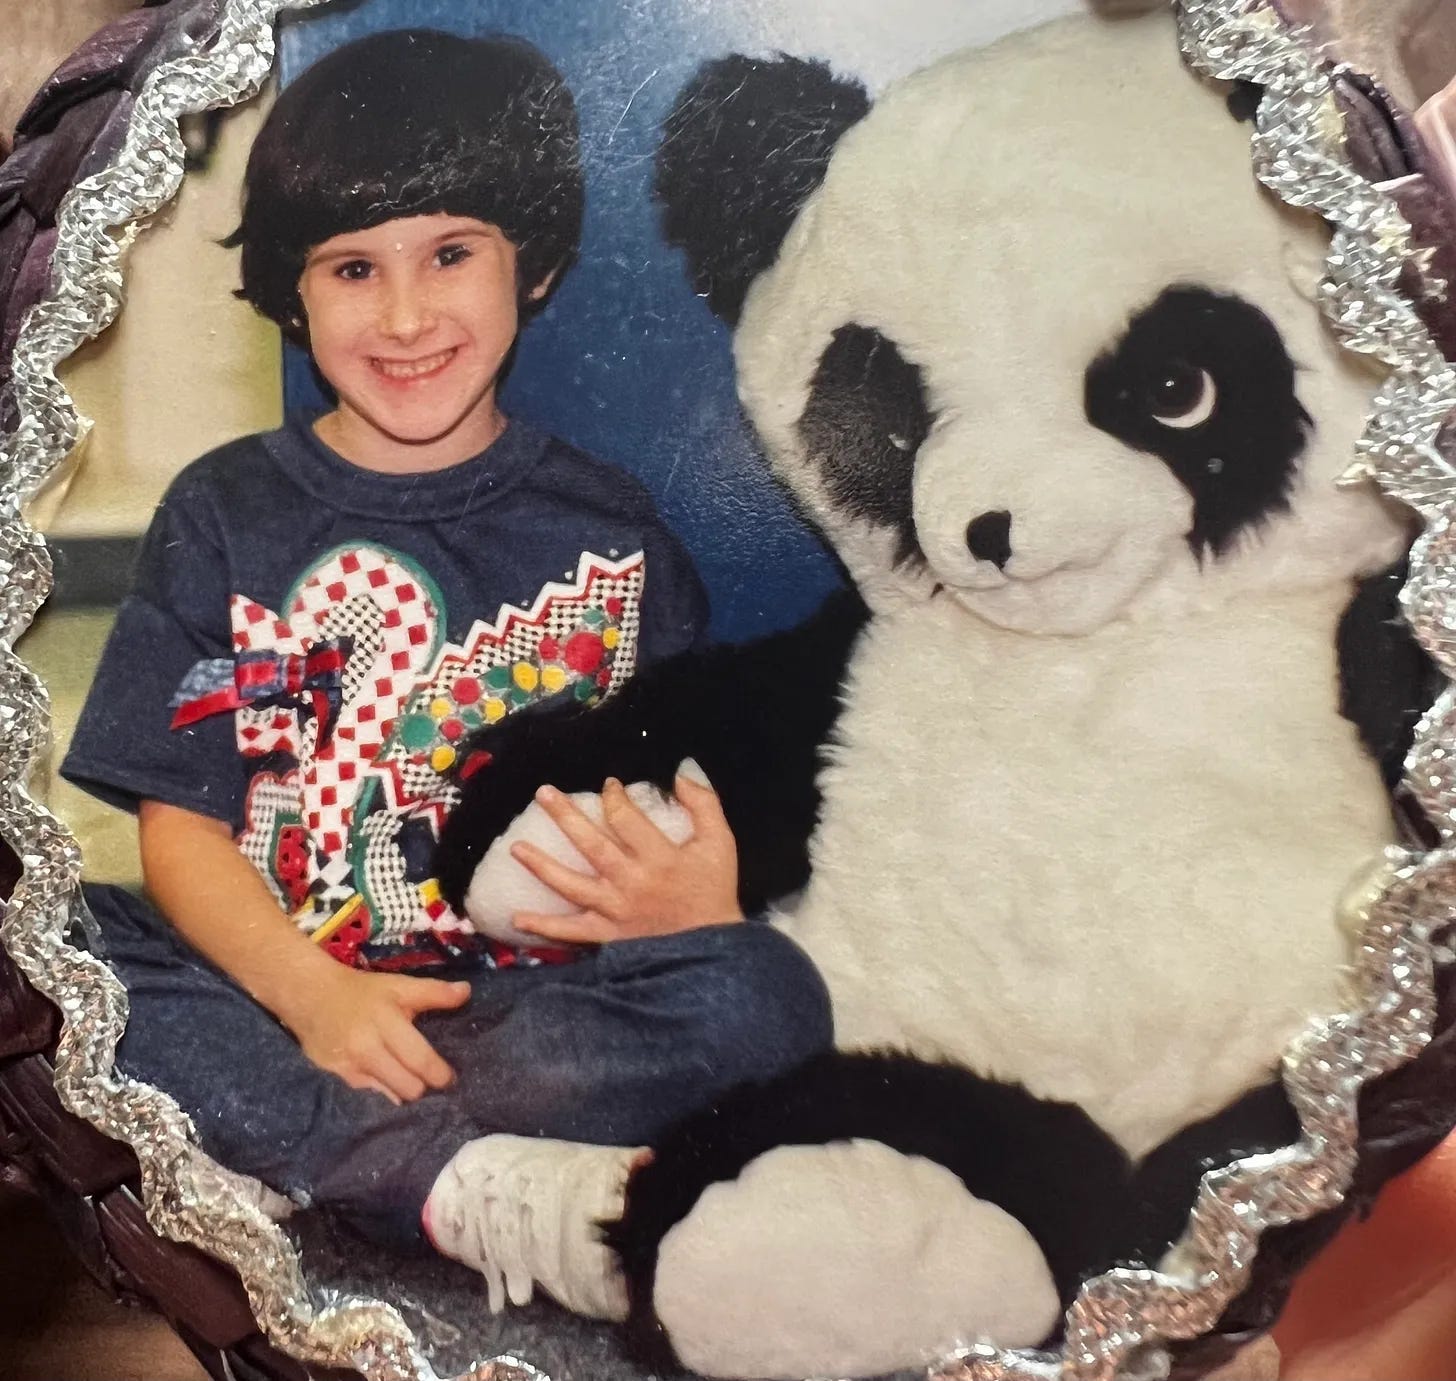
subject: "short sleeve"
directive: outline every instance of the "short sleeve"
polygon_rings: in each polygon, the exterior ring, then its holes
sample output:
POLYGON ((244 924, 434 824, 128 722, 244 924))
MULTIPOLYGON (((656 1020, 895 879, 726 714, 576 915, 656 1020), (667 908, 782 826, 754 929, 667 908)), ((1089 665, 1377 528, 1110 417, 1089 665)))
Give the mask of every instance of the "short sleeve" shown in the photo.
POLYGON ((231 714, 215 715, 181 729, 172 730, 173 700, 189 672, 198 662, 232 656, 228 609, 228 562, 210 510, 202 496, 174 489, 161 504, 141 547, 133 593, 122 603, 60 772, 65 779, 107 802, 135 812, 141 800, 155 800, 222 820, 235 827, 241 818, 246 775, 231 714))
POLYGON ((691 557, 678 539, 660 522, 644 539, 645 575, 642 624, 639 645, 639 661, 646 664, 704 644, 709 620, 708 596, 691 557))

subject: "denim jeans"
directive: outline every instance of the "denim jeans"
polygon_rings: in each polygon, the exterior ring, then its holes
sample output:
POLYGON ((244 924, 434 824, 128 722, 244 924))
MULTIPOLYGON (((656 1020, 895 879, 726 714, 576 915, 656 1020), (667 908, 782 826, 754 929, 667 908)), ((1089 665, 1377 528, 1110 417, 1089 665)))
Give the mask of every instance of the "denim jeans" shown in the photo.
POLYGON ((471 981, 471 1000, 459 1010, 423 1014, 416 1024, 458 1076, 451 1087, 398 1107, 378 1093, 355 1090, 312 1064, 286 1030, 230 980, 180 941, 147 902, 118 888, 89 886, 85 894, 106 941, 106 956, 130 994, 131 1014, 116 1058, 123 1073, 168 1091, 194 1120, 201 1144, 216 1159, 302 1201, 333 1209, 370 1237, 399 1245, 419 1240, 419 1213, 438 1173, 465 1141, 503 1131, 619 1146, 651 1143, 668 1125, 734 1084, 774 1077, 829 1046, 832 1036, 828 997, 817 971, 793 942, 761 922, 728 925, 608 944, 566 965, 450 973, 471 981))

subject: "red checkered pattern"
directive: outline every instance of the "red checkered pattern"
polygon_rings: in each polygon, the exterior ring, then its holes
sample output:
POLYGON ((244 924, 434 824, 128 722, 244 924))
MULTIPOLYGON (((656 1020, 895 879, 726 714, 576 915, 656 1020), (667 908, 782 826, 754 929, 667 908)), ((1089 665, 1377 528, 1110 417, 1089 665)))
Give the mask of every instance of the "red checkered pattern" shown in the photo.
POLYGON ((246 825, 235 841, 238 848, 261 874, 281 906, 287 909, 291 904, 273 870, 275 837, 280 820, 296 819, 298 814, 299 786, 297 771, 291 770, 281 776, 267 771, 255 773, 249 784, 245 806, 246 825))
POLYGON ((303 640, 290 625, 264 606, 242 596, 234 595, 229 603, 234 647, 237 651, 265 649, 293 653, 301 653, 306 650, 303 640))
POLYGON ((360 548, 335 553, 305 578, 283 619, 252 600, 234 596, 231 607, 234 648, 303 654, 318 640, 347 635, 355 645, 345 670, 342 707, 329 742, 320 749, 313 720, 302 726, 297 711, 243 708, 236 720, 240 751, 248 755, 284 750, 298 759, 298 808, 313 844, 310 880, 317 902, 326 909, 352 892, 348 846, 352 809, 367 772, 400 709, 427 666, 440 639, 441 615, 417 574, 402 559, 382 549, 360 548))
MULTIPOLYGON (((292 628, 266 607, 242 596, 233 595, 230 602, 230 618, 234 651, 265 650, 301 654, 305 653, 313 639, 292 628)), ((275 752, 285 752, 296 758, 302 756, 303 744, 296 713, 271 707, 244 705, 237 710, 235 721, 239 751, 245 756, 263 756, 275 752)))
POLYGON ((285 752, 297 759, 302 750, 302 738, 296 713, 276 707, 258 707, 244 704, 235 711, 236 736, 239 750, 243 755, 260 757, 276 752, 285 752))
POLYGON ((366 768, 381 748, 389 726, 423 674, 442 634, 441 615, 416 574, 396 555, 378 549, 360 548, 339 553, 305 579, 288 611, 289 624, 312 623, 321 638, 347 633, 375 655, 351 657, 344 702, 329 743, 313 752, 303 764, 303 818, 322 855, 320 878, 328 888, 350 886, 347 846, 352 811, 366 768))

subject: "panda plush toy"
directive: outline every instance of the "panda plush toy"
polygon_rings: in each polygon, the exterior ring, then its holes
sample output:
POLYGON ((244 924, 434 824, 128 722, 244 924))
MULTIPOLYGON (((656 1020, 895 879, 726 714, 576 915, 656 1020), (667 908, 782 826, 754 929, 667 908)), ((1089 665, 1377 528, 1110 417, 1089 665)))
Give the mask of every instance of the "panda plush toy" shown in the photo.
POLYGON ((1328 235, 1263 191, 1249 169, 1250 92, 1212 88, 1185 71, 1167 15, 1111 20, 1074 17, 939 61, 870 101, 861 86, 809 61, 728 56, 700 70, 664 125, 655 190, 696 289, 732 328, 741 399, 778 474, 836 551, 853 585, 804 628, 650 667, 600 709, 516 714, 479 740, 492 762, 466 782, 437 860, 448 898, 493 891, 482 857, 542 782, 595 791, 608 775, 663 784, 691 756, 717 788, 738 839, 746 906, 803 891, 771 917, 811 954, 834 997, 837 1051, 783 1081, 736 1091, 672 1134, 633 1179, 625 1220, 611 1230, 630 1276, 636 1334, 653 1355, 717 1376, 868 1375, 977 1339, 1023 1347, 1047 1342, 1081 1280, 1117 1262, 1157 1263, 1182 1232, 1203 1169, 1299 1139, 1299 1124, 1277 1080, 1280 1054, 1313 1016, 1341 1011, 1363 883, 1395 834, 1389 791, 1434 675, 1398 624, 1395 596, 1411 523, 1367 484, 1344 484, 1376 380, 1328 334, 1314 302, 1328 235))

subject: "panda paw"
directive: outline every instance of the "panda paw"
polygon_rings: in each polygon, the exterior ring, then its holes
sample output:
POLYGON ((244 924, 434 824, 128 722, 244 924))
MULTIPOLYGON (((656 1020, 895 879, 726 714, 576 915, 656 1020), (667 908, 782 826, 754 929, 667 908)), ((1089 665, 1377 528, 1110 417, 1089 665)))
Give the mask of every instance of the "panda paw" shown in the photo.
POLYGON ((570 793, 585 789, 598 790, 609 769, 599 770, 595 755, 587 751, 596 722, 585 708, 570 706, 517 713, 471 736, 461 744, 453 779, 461 795, 443 825, 432 861, 432 874, 438 879, 443 897, 459 913, 472 880, 488 849, 532 803, 537 789, 548 782, 570 793))
POLYGON ((710 1377, 799 1378, 810 1375, 867 1376, 915 1366, 982 1339, 1007 1347, 1036 1345, 1051 1332, 1060 1313, 1057 1292, 1043 1255, 1026 1229, 1000 1208, 972 1196, 953 1172, 930 1160, 902 1155, 875 1141, 778 1148, 750 1163, 736 1180, 712 1184, 692 1209, 661 1241, 651 1303, 658 1322, 682 1365, 710 1377))
MULTIPOLYGON (((591 873, 591 866, 539 804, 533 801, 490 845, 471 877, 463 898, 463 912, 477 931, 509 945, 528 946, 541 943, 537 936, 515 930, 511 920, 519 912, 533 912, 545 915, 565 915, 578 909, 531 873, 511 852, 516 843, 532 843, 547 856, 578 872, 591 873)), ((692 820, 677 800, 650 783, 640 782, 627 785, 626 796, 672 843, 681 843, 692 836, 692 820)), ((573 793, 569 799, 594 823, 600 824, 603 816, 602 796, 596 792, 573 793)), ((693 780, 707 783, 700 768, 688 759, 680 770, 693 780)))

